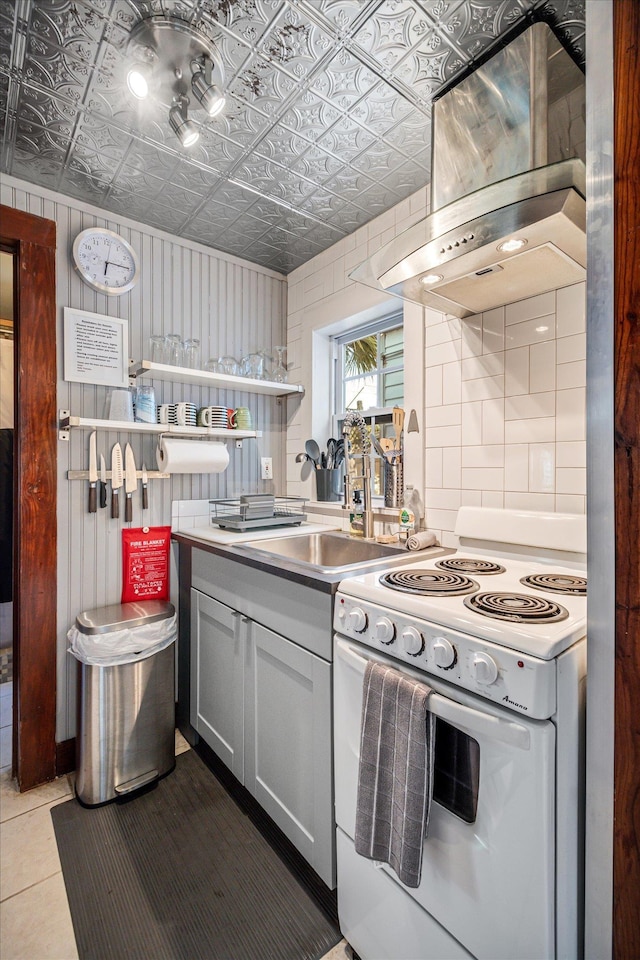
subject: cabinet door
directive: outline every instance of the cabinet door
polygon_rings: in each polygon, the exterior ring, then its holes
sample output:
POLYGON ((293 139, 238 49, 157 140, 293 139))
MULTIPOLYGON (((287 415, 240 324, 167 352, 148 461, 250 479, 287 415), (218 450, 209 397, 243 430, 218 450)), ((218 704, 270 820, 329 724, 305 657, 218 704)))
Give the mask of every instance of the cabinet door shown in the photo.
POLYGON ((240 781, 244 782, 243 670, 246 641, 246 627, 241 614, 192 588, 191 596, 191 724, 240 781))
POLYGON ((331 749, 331 669, 329 664, 290 641, 256 623, 251 621, 245 691, 245 785, 329 887, 334 887, 334 832, 331 749))

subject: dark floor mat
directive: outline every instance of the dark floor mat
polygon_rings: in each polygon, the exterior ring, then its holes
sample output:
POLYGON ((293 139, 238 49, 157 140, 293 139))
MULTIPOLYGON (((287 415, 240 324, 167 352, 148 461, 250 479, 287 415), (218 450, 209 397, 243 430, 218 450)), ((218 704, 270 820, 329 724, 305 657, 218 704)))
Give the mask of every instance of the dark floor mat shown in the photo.
POLYGON ((192 750, 178 757, 176 769, 153 790, 124 804, 114 803, 88 810, 73 799, 51 809, 80 960, 318 960, 340 940, 340 934, 217 780, 192 750))

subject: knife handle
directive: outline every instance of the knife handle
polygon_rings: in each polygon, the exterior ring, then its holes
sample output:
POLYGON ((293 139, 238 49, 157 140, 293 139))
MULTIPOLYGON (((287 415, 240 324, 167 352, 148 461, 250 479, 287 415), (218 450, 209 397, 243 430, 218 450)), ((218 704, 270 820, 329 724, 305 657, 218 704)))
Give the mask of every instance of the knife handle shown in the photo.
POLYGON ((118 489, 112 489, 111 500, 111 518, 119 518, 119 493, 118 489))
POLYGON ((90 483, 89 489, 88 512, 91 513, 97 513, 97 491, 95 483, 90 483))
POLYGON ((132 495, 127 494, 125 502, 125 522, 132 522, 132 495))
POLYGON ((105 508, 107 504, 107 487, 105 482, 101 481, 99 483, 99 505, 101 508, 105 508))
POLYGON ((148 490, 146 485, 143 485, 142 490, 142 509, 147 511, 148 507, 148 490))

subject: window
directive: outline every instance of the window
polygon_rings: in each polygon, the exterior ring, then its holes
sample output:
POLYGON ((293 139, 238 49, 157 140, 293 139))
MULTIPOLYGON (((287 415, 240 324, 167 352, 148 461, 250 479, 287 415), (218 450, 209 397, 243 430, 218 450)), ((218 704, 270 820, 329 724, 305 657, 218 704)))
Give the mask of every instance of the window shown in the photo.
MULTIPOLYGON (((399 313, 341 336, 335 339, 336 387, 335 412, 335 436, 341 436, 343 415, 349 410, 361 410, 371 434, 379 440, 387 438, 395 443, 395 436, 392 425, 392 407, 403 405, 404 393, 404 347, 403 314, 399 313)), ((382 496, 384 492, 383 463, 372 448, 372 467, 373 495, 382 496)))

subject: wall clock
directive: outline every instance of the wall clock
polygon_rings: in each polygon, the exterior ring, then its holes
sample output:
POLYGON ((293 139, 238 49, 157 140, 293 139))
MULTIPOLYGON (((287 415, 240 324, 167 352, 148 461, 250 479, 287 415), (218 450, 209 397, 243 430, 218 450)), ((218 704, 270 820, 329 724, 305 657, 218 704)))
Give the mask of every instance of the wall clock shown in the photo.
POLYGON ((110 296, 120 295, 130 290, 138 280, 140 271, 138 257, 133 247, 118 234, 106 228, 93 227, 84 230, 77 235, 74 241, 72 251, 73 264, 83 281, 97 291, 110 296))

